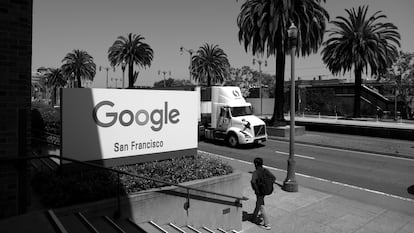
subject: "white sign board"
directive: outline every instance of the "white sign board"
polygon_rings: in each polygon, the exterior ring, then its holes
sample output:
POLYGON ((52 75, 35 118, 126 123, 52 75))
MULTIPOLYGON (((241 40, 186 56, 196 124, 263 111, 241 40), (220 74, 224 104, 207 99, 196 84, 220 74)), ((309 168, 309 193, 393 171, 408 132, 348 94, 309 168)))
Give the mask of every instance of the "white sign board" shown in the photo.
POLYGON ((197 148, 197 125, 199 100, 195 91, 145 90, 113 89, 100 89, 75 88, 71 89, 63 89, 62 98, 62 156, 82 161, 88 161, 166 152, 197 148))

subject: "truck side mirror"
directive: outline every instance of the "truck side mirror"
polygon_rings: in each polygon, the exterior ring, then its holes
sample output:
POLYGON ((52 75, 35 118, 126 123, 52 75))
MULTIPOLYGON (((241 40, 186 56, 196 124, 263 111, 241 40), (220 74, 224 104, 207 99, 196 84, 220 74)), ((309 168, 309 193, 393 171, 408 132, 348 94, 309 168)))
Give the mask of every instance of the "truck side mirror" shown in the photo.
POLYGON ((242 122, 246 128, 250 129, 250 122, 246 121, 247 120, 242 119, 242 122))

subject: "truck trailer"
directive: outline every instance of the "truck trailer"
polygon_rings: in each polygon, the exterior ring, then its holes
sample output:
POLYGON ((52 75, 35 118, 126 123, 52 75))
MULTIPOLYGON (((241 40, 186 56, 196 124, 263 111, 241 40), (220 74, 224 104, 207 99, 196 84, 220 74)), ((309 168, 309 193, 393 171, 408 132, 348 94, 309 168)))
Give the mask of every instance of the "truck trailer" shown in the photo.
POLYGON ((200 93, 199 137, 212 140, 224 140, 229 146, 234 147, 238 146, 240 144, 258 144, 267 141, 267 134, 265 122, 253 114, 253 110, 251 104, 247 102, 242 95, 239 87, 233 86, 214 86, 210 87, 199 87, 197 91, 200 93))

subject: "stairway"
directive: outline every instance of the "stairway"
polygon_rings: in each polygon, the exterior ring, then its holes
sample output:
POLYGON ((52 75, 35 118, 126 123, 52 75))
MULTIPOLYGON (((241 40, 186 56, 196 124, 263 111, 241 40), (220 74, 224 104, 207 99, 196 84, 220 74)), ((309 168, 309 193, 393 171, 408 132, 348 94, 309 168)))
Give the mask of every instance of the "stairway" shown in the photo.
POLYGON ((64 233, 138 233, 231 233, 236 233, 236 230, 228 231, 218 228, 213 229, 202 226, 197 227, 188 225, 182 226, 178 226, 173 223, 164 224, 160 225, 153 221, 137 223, 133 220, 129 218, 114 219, 108 216, 91 217, 90 218, 79 212, 77 213, 60 216, 56 216, 52 209, 47 212, 49 217, 57 232, 64 233))

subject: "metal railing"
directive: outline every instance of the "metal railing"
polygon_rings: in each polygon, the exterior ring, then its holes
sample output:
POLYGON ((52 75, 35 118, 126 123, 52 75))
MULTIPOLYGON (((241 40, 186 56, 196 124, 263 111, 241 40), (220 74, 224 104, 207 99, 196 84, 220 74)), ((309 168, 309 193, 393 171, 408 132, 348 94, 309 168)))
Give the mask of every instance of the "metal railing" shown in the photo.
POLYGON ((241 201, 245 201, 249 198, 242 196, 244 197, 240 197, 214 192, 200 189, 186 186, 154 178, 148 177, 119 170, 105 167, 95 164, 55 155, 36 155, 32 156, 14 158, 6 157, 0 158, 0 162, 13 162, 26 161, 38 159, 55 158, 61 161, 67 161, 83 165, 94 168, 116 173, 117 175, 117 209, 114 214, 114 218, 119 218, 121 214, 121 187, 120 176, 121 174, 140 179, 150 180, 156 183, 160 183, 169 186, 173 186, 185 189, 186 193, 179 192, 170 190, 154 190, 154 192, 159 192, 172 195, 184 197, 188 200, 183 207, 188 211, 190 204, 190 199, 194 199, 199 200, 238 207, 242 207, 241 201), (234 199, 234 202, 224 200, 210 197, 206 197, 189 193, 190 190, 200 192, 202 193, 215 195, 227 198, 234 199))

